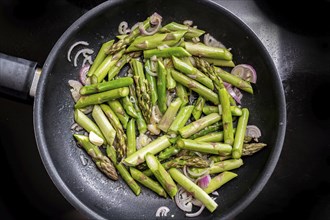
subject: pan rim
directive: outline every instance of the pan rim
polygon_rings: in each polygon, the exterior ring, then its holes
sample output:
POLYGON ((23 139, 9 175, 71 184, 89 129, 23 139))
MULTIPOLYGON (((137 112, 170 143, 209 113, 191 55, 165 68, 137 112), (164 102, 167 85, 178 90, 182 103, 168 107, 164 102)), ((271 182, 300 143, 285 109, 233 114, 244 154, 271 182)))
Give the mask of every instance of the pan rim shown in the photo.
MULTIPOLYGON (((228 16, 233 17, 236 22, 249 33, 258 44, 268 57, 266 58, 269 62, 267 65, 276 72, 277 79, 275 82, 275 87, 278 88, 277 101, 279 104, 279 114, 280 124, 277 131, 277 137, 276 142, 262 171, 251 190, 244 195, 238 202, 234 204, 232 209, 225 215, 223 215, 223 219, 230 219, 234 217, 244 210, 260 193, 263 189, 274 171, 280 156, 284 142, 286 129, 286 104, 283 86, 277 69, 272 59, 264 45, 253 31, 252 29, 237 16, 224 7, 210 0, 201 1, 197 0, 195 1, 207 5, 211 7, 215 7, 223 12, 228 16)), ((60 176, 52 160, 46 143, 43 126, 43 107, 45 88, 41 82, 38 86, 33 107, 34 111, 33 115, 34 129, 38 150, 46 170, 51 179, 57 188, 70 204, 71 204, 80 212, 89 218, 98 219, 104 219, 104 218, 80 201, 73 192, 72 193, 60 176)), ((45 62, 39 82, 45 81, 49 72, 54 64, 55 57, 58 56, 59 49, 63 43, 67 41, 71 35, 75 31, 86 22, 93 18, 97 14, 101 13, 111 7, 124 1, 118 0, 104 2, 88 11, 75 21, 62 35, 54 45, 45 62)))

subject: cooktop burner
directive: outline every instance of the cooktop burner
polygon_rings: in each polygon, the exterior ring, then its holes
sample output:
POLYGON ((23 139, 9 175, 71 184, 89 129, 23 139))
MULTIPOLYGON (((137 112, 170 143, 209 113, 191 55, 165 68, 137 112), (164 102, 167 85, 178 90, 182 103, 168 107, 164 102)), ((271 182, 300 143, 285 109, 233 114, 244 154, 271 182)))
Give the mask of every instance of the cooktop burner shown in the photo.
MULTIPOLYGON (((245 0, 228 1, 224 0, 214 0, 241 18, 258 36, 264 44, 272 57, 282 80, 287 102, 287 129, 285 141, 280 159, 271 178, 257 198, 239 215, 234 219, 278 219, 288 216, 294 216, 298 219, 325 219, 330 216, 330 143, 328 139, 330 132, 329 110, 324 106, 329 97, 330 79, 330 27, 327 23, 330 19, 329 0, 311 4, 300 3, 300 7, 291 7, 277 2, 245 0)), ((38 153, 34 137, 33 124, 33 99, 23 102, 0 94, 0 146, 1 154, 0 165, 3 169, 0 185, 0 215, 2 219, 34 218, 53 219, 84 219, 63 197, 55 187, 44 168, 38 153)), ((103 1, 99 0, 89 1, 68 0, 44 1, 0 0, 0 52, 29 59, 42 64, 45 60, 52 47, 60 36, 72 23, 89 9, 103 1)))

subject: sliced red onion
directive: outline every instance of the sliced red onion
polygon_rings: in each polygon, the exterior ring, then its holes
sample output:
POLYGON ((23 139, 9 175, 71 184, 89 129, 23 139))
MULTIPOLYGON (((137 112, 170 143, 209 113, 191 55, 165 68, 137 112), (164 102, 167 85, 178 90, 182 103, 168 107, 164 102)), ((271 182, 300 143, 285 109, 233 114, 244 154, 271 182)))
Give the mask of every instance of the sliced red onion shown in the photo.
POLYGON ((178 207, 182 210, 186 212, 191 212, 192 210, 192 205, 191 201, 192 199, 192 195, 188 194, 181 186, 175 196, 175 201, 178 207))
POLYGON ((198 179, 197 183, 198 185, 199 186, 203 189, 207 187, 209 184, 211 180, 211 176, 208 174, 198 179))
POLYGON ((241 100, 243 96, 243 95, 239 89, 235 87, 229 86, 231 87, 228 87, 226 88, 229 94, 234 98, 237 103, 241 104, 241 100))
POLYGON ((257 139, 261 137, 261 130, 255 125, 247 125, 246 130, 246 134, 244 135, 251 137, 255 139, 257 139))
POLYGON ((80 69, 79 74, 79 78, 80 82, 84 85, 86 85, 87 74, 90 68, 90 65, 88 64, 86 64, 80 69))
POLYGON ((84 41, 78 41, 76 42, 70 46, 70 47, 67 53, 67 59, 70 63, 71 61, 71 53, 74 47, 75 47, 80 44, 83 45, 88 46, 89 44, 88 42, 84 41))
POLYGON ((155 13, 151 15, 150 19, 150 23, 153 25, 159 25, 157 24, 162 22, 162 16, 160 15, 156 12, 155 13))
POLYGON ((243 79, 252 83, 256 83, 257 79, 257 76, 256 71, 251 65, 247 64, 238 64, 231 70, 231 74, 235 75, 243 79))
POLYGON ((224 82, 223 83, 226 89, 227 88, 232 86, 230 83, 224 82))
POLYGON ((156 217, 164 217, 165 215, 165 218, 170 210, 169 208, 165 206, 162 206, 158 208, 156 212, 156 217))
POLYGON ((186 213, 186 216, 189 217, 196 217, 200 215, 204 209, 205 207, 205 205, 202 205, 201 207, 197 212, 193 213, 186 213))
POLYGON ((91 55, 95 52, 94 51, 93 49, 85 48, 80 50, 76 53, 76 54, 74 58, 74 66, 76 67, 78 66, 77 61, 78 63, 78 57, 82 54, 84 58, 82 65, 83 67, 87 61, 90 65, 91 64, 93 63, 91 55))
POLYGON ((118 29, 118 33, 122 35, 124 35, 130 33, 131 30, 128 28, 128 23, 125 21, 123 21, 119 24, 118 29))
POLYGON ((139 23, 139 27, 138 25, 141 34, 144 35, 151 35, 155 34, 159 30, 161 26, 162 18, 158 13, 154 13, 151 17, 150 19, 150 23, 155 26, 147 30, 144 28, 143 23, 139 23))

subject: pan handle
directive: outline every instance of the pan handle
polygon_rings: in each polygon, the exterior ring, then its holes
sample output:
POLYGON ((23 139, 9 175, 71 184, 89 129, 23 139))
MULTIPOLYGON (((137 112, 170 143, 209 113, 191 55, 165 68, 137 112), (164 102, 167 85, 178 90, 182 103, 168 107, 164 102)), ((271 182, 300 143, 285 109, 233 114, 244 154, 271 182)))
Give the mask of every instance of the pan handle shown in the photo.
POLYGON ((7 95, 26 100, 31 96, 34 97, 38 80, 41 72, 41 69, 37 67, 37 62, 27 60, 22 58, 16 57, 11 56, 6 54, 0 53, 0 93, 3 93, 7 95))

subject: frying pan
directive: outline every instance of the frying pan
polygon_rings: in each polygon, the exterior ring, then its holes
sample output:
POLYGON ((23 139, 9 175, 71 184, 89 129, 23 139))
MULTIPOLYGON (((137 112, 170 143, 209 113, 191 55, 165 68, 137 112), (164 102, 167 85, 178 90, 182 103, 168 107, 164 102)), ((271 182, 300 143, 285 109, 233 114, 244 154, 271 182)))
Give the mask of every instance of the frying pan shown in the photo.
MULTIPOLYGON (((86 164, 81 163, 81 157, 89 158, 83 150, 77 147, 70 128, 74 121, 73 117, 74 103, 70 93, 70 89, 67 82, 71 79, 78 79, 78 72, 80 68, 67 60, 67 53, 69 49, 75 42, 84 41, 89 43, 88 48, 94 49, 93 59, 103 42, 116 38, 118 25, 123 19, 131 25, 144 20, 154 12, 158 12, 163 18, 164 24, 172 21, 181 22, 188 19, 193 21, 200 29, 205 30, 231 48, 235 63, 248 63, 255 67, 258 74, 258 82, 254 88, 255 94, 251 95, 245 94, 242 105, 248 107, 250 111, 249 124, 255 124, 262 130, 261 142, 267 143, 267 147, 250 157, 243 158, 244 165, 235 171, 239 176, 220 188, 216 201, 219 205, 215 212, 211 213, 206 210, 195 219, 232 219, 250 204, 261 191, 271 175, 279 158, 285 136, 286 120, 286 111, 284 94, 280 78, 271 57, 259 39, 247 25, 229 11, 221 6, 207 0, 190 0, 182 1, 160 0, 115 0, 105 2, 87 12, 70 26, 56 43, 47 58, 42 68, 42 73, 37 84, 37 77, 33 80, 36 63, 19 58, 15 58, 2 54, 0 62, 1 72, 0 86, 2 91, 18 96, 26 96, 32 84, 37 85, 34 101, 34 127, 37 144, 44 165, 50 177, 63 196, 79 211, 91 219, 153 219, 157 209, 161 206, 167 206, 170 210, 165 218, 176 219, 181 219, 185 217, 184 212, 180 210, 172 200, 161 198, 150 190, 142 187, 142 194, 136 197, 122 180, 114 181, 109 179, 98 170, 92 161, 88 159, 86 164)), ((32 96, 34 92, 32 87, 32 96)))

